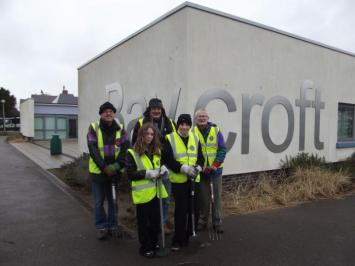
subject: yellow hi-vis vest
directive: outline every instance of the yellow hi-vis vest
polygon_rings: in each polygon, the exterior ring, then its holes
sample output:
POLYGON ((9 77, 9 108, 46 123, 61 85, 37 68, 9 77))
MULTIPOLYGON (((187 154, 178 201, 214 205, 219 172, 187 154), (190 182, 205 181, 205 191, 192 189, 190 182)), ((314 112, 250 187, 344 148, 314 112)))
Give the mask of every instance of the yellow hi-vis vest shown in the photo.
MULTIPOLYGON (((198 137, 201 144, 202 151, 205 161, 205 166, 211 166, 216 158, 218 146, 217 136, 220 130, 218 127, 212 126, 211 127, 209 133, 207 137, 207 142, 205 142, 204 137, 196 125, 194 128, 195 133, 198 137)), ((224 167, 222 163, 219 167, 219 168, 224 167)))
MULTIPOLYGON (((172 119, 169 118, 169 121, 171 125, 171 129, 172 128, 175 133, 176 131, 176 129, 172 120, 172 119)), ((138 120, 138 121, 141 127, 143 124, 144 117, 143 119, 143 117, 138 120)))
MULTIPOLYGON (((142 180, 133 181, 131 182, 132 190, 132 198, 134 204, 139 204, 146 203, 152 200, 156 196, 160 199, 159 190, 157 187, 157 182, 150 179, 140 179, 142 180)), ((153 156, 153 163, 146 154, 140 156, 137 152, 132 149, 128 149, 128 151, 133 157, 138 171, 145 170, 160 169, 160 156, 156 155, 153 156)), ((161 186, 162 198, 166 198, 168 195, 164 185, 160 182, 161 186)))
MULTIPOLYGON (((174 132, 166 136, 172 147, 173 153, 175 160, 182 164, 186 164, 187 165, 192 166, 196 165, 198 153, 198 138, 191 130, 189 133, 189 137, 188 141, 187 148, 178 133, 174 132)), ((171 183, 183 183, 187 182, 188 178, 186 174, 182 173, 177 173, 170 171, 169 175, 171 183)), ((200 175, 198 175, 195 180, 195 182, 200 182, 200 175)))
MULTIPOLYGON (((104 148, 103 137, 102 132, 99 126, 99 122, 98 122, 90 124, 94 130, 95 130, 96 134, 99 152, 100 152, 100 156, 104 159, 104 148)), ((91 157, 90 155, 89 160, 89 172, 95 174, 99 174, 102 172, 91 157)), ((116 138, 115 145, 115 160, 118 156, 120 151, 120 147, 116 145, 116 142, 120 139, 121 135, 121 130, 120 130, 116 132, 116 135, 115 140, 116 138)), ((118 124, 121 129, 123 128, 122 125, 118 124)))

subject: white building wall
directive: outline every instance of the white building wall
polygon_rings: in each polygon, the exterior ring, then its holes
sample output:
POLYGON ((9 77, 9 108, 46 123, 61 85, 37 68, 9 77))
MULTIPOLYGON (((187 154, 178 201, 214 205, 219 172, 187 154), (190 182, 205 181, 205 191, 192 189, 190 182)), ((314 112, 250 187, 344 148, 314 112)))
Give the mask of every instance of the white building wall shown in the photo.
POLYGON ((91 63, 80 69, 78 74, 79 90, 79 144, 81 151, 87 151, 86 142, 86 134, 90 123, 99 119, 99 106, 108 99, 106 92, 112 89, 119 89, 110 95, 112 102, 123 115, 126 128, 133 125, 127 123, 141 116, 150 98, 157 96, 162 99, 167 112, 169 111, 171 97, 178 88, 186 87, 185 61, 186 51, 186 12, 183 11, 173 15, 159 23, 159 26, 152 27, 124 43, 91 63), (123 104, 120 103, 123 98, 123 104))
POLYGON ((127 127, 132 126, 128 122, 141 115, 145 106, 135 106, 129 115, 133 103, 143 101, 142 105, 154 96, 161 97, 167 110, 177 102, 177 115, 181 113, 193 113, 202 94, 206 96, 214 94, 217 98, 226 93, 230 106, 236 104, 236 111, 228 112, 226 104, 219 100, 213 100, 206 105, 212 121, 218 123, 226 139, 229 132, 237 133, 237 137, 228 154, 225 164, 225 174, 240 173, 275 169, 286 155, 294 155, 301 151, 313 153, 323 156, 330 162, 345 158, 354 152, 354 148, 336 149, 337 135, 337 111, 339 102, 355 103, 355 57, 252 25, 191 8, 185 8, 132 38, 85 66, 79 69, 79 142, 81 151, 87 151, 85 135, 90 122, 98 118, 98 107, 107 99, 106 90, 114 89, 119 92, 112 93, 111 98, 121 112, 127 127), (316 109, 312 106, 305 109, 304 149, 300 149, 300 109, 296 104, 302 86, 308 86, 305 96, 314 106, 316 90, 320 93, 320 101, 324 103, 324 108, 320 109, 319 140, 325 146, 316 148, 315 117, 316 109), (268 121, 269 131, 262 124, 262 116, 266 114, 266 103, 278 95, 291 106, 294 122, 294 130, 289 130, 289 120, 285 108, 279 104, 272 107, 268 121), (275 146, 283 143, 288 132, 293 136, 282 152, 271 151, 265 143, 262 132, 270 134, 271 141, 275 146), (246 99, 252 97, 261 99, 261 105, 254 105, 251 109, 250 118, 243 121, 250 121, 249 142, 247 142, 246 126, 242 120, 247 116, 246 99), (181 88, 180 98, 173 94, 181 88))
POLYGON ((28 99, 26 100, 20 104, 20 131, 24 137, 34 137, 34 100, 32 99, 28 99))
MULTIPOLYGON (((230 132, 236 132, 238 136, 236 141, 228 154, 225 166, 225 173, 258 171, 277 168, 281 159, 288 155, 296 155, 299 151, 300 113, 300 108, 295 106, 295 101, 300 98, 300 88, 305 80, 313 80, 314 88, 307 91, 307 100, 315 101, 315 88, 321 92, 321 101, 325 103, 325 108, 321 109, 320 124, 320 141, 324 142, 324 149, 317 150, 314 145, 315 113, 315 108, 306 108, 305 145, 304 151, 324 156, 328 162, 346 158, 354 152, 355 148, 341 149, 336 149, 337 135, 337 111, 339 102, 355 103, 355 57, 328 49, 257 27, 194 9, 188 9, 188 35, 187 60, 188 86, 184 91, 178 113, 186 110, 191 113, 199 97, 208 90, 217 88, 227 90, 233 97, 237 106, 237 111, 229 114, 224 103, 218 100, 210 103, 207 107, 211 114, 211 119, 220 125, 225 136, 230 132), (261 117, 266 102, 274 96, 282 96, 288 99, 292 105, 294 113, 294 127, 292 141, 286 150, 280 153, 271 152, 265 145, 262 135, 261 117), (251 96, 257 94, 264 95, 263 106, 256 105, 252 109, 250 120, 250 137, 249 150, 248 154, 242 154, 241 148, 242 142, 242 111, 243 105, 242 94, 251 96)), ((287 115, 282 105, 277 105, 272 109, 270 117, 270 135, 275 144, 281 144, 285 139, 287 132, 287 115)))

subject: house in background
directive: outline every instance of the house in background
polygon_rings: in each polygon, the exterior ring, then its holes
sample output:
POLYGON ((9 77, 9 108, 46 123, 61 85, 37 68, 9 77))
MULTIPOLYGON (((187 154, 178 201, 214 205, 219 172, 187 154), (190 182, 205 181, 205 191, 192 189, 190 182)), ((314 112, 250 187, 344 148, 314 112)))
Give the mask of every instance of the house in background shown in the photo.
POLYGON ((77 138, 78 108, 78 98, 71 94, 63 87, 62 93, 57 96, 48 95, 41 92, 41 94, 35 94, 31 95, 31 98, 25 100, 21 100, 20 105, 21 129, 21 133, 26 137, 38 140, 49 139, 54 135, 59 135, 61 139, 73 138, 77 138))

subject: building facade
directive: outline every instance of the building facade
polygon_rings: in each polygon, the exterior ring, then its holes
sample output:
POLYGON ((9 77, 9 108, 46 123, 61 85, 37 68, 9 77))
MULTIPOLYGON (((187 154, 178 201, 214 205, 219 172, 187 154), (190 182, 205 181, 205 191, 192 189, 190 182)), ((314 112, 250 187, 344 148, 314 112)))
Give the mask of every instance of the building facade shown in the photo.
POLYGON ((243 173, 277 169, 281 160, 301 152, 315 153, 326 158, 330 162, 342 160, 353 154, 355 150, 355 55, 345 51, 198 5, 187 2, 176 8, 78 68, 79 84, 79 145, 82 152, 86 151, 86 131, 90 122, 98 119, 98 108, 104 101, 109 100, 117 107, 118 112, 117 117, 130 131, 145 109, 150 98, 156 96, 162 99, 169 116, 175 120, 180 113, 193 113, 200 108, 206 108, 210 114, 210 119, 220 126, 225 137, 229 151, 225 164, 225 174, 243 173))
POLYGON ((54 135, 59 135, 61 139, 73 138, 77 138, 78 103, 78 99, 73 95, 68 93, 64 88, 61 94, 57 96, 45 95, 47 94, 31 95, 31 99, 22 100, 20 105, 21 125, 21 132, 24 136, 38 140, 49 139, 54 135))

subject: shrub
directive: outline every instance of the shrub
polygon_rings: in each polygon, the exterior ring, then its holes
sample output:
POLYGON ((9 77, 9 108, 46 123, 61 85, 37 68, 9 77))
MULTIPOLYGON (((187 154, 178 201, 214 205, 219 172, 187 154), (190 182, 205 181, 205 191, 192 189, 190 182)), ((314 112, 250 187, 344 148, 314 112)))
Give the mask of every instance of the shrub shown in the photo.
POLYGON ((352 185, 349 176, 340 171, 336 172, 318 167, 313 167, 303 168, 298 167, 288 178, 280 182, 273 176, 269 174, 262 174, 257 181, 249 184, 234 184, 228 187, 228 190, 223 193, 223 205, 228 213, 246 213, 265 209, 276 208, 282 206, 292 206, 305 201, 309 201, 321 198, 333 198, 337 197, 346 191, 352 189, 352 185))
POLYGON ((82 187, 86 187, 90 190, 90 184, 88 181, 88 154, 84 154, 79 157, 74 160, 74 161, 64 164, 62 167, 64 171, 64 178, 68 185, 73 186, 82 187))
POLYGON ((323 168, 326 166, 326 162, 324 157, 321 157, 316 154, 309 154, 304 152, 300 152, 302 153, 298 153, 295 157, 289 156, 288 158, 287 154, 285 160, 280 160, 280 165, 281 169, 288 170, 293 173, 296 169, 300 168, 303 169, 308 169, 314 167, 318 167, 323 168))

